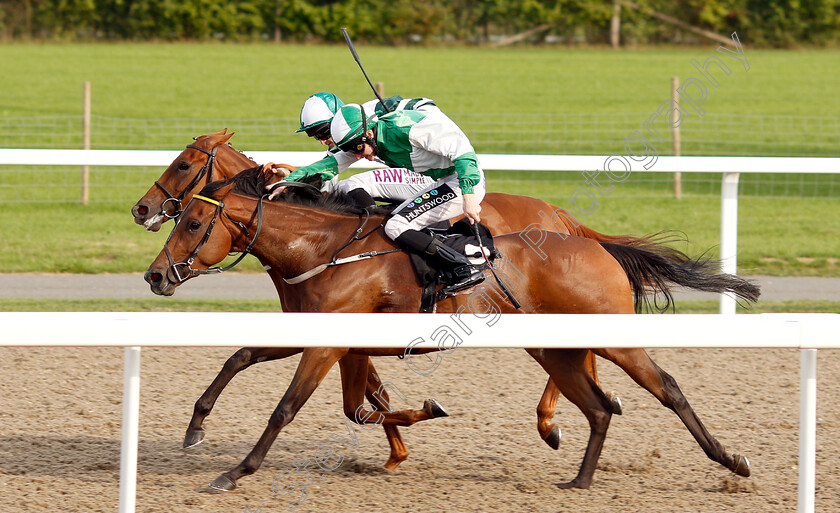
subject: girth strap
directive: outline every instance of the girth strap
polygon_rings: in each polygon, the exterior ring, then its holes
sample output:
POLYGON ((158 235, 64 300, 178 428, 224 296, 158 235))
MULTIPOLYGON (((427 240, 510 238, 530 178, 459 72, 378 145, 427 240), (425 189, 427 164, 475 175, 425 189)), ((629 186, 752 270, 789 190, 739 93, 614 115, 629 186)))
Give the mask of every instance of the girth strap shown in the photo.
POLYGON ((283 278, 284 282, 294 285, 307 280, 312 277, 321 273, 330 267, 368 259, 378 256, 390 253, 404 251, 398 248, 382 251, 372 251, 343 258, 336 259, 328 263, 322 264, 308 271, 290 279, 283 278))

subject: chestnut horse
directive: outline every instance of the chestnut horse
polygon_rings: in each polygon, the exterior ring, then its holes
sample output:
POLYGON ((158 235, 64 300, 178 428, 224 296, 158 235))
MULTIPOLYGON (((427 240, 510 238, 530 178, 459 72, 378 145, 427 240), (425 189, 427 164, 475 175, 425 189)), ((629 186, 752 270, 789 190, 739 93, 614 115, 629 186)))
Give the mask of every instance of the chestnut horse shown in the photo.
MULTIPOLYGON (((231 178, 244 169, 255 167, 256 162, 231 146, 229 141, 234 134, 225 129, 215 133, 199 136, 181 152, 149 190, 131 209, 136 223, 144 226, 151 231, 157 231, 163 222, 175 216, 200 188, 216 179, 231 178)), ((516 232, 543 229, 590 238, 599 241, 633 246, 646 245, 652 249, 648 239, 626 235, 614 236, 604 235, 576 222, 566 211, 539 199, 502 193, 487 193, 482 203, 482 222, 495 234, 516 232)), ((205 433, 203 424, 224 388, 237 373, 259 362, 285 358, 301 352, 303 348, 243 348, 230 357, 212 383, 196 402, 183 444, 185 449, 203 442, 205 433)), ((558 449, 560 440, 560 429, 552 420, 560 391, 548 380, 543 396, 537 407, 537 425, 540 436, 551 448, 558 449)), ((399 437, 398 430, 386 431, 393 452, 385 466, 391 471, 408 456, 403 443, 391 436, 399 437)), ((290 287, 277 277, 271 277, 278 290, 284 311, 296 311, 292 301, 283 301, 290 287)), ((371 361, 371 373, 368 389, 370 399, 381 384, 371 361)), ((586 361, 593 379, 599 384, 594 354, 589 354, 586 361)), ((615 413, 621 414, 621 399, 609 393, 615 413)))
MULTIPOLYGON (((219 262, 230 252, 247 250, 284 278, 292 278, 332 260, 362 223, 358 208, 338 205, 335 196, 326 197, 318 207, 279 202, 265 203, 260 199, 264 186, 258 167, 227 181, 210 184, 188 204, 163 249, 144 275, 154 294, 173 295, 177 286, 219 262)), ((605 248, 613 245, 577 237, 565 237, 546 232, 543 247, 549 258, 538 255, 514 233, 495 238, 506 268, 516 268, 520 282, 516 288, 522 307, 518 311, 505 301, 496 305, 504 313, 635 313, 632 282, 639 286, 672 282, 692 287, 733 293, 746 300, 757 301, 758 288, 736 276, 710 273, 707 262, 692 260, 678 264, 644 249, 622 246, 609 253, 605 248)), ((370 216, 366 234, 349 247, 352 253, 389 252, 384 256, 331 267, 296 286, 299 311, 360 312, 417 312, 420 304, 418 280, 410 270, 408 254, 395 250, 395 244, 380 231, 384 216, 370 216)), ((402 355, 405 349, 306 348, 292 381, 256 445, 240 464, 211 482, 213 488, 233 491, 239 478, 256 472, 281 429, 291 421, 333 365, 340 363, 345 415, 356 422, 366 423, 378 413, 379 424, 406 426, 435 416, 429 408, 391 412, 367 412, 360 417, 368 370, 368 356, 402 355)), ((573 480, 558 486, 586 488, 590 487, 613 410, 611 402, 594 382, 585 365, 588 350, 528 349, 529 353, 547 372, 562 394, 581 410, 590 424, 590 436, 579 472, 573 480)), ((709 458, 740 475, 749 476, 749 462, 744 456, 729 453, 703 426, 672 377, 657 366, 643 349, 598 349, 591 351, 613 362, 680 418, 709 458)), ((469 290, 438 303, 438 312, 472 311, 469 290)))

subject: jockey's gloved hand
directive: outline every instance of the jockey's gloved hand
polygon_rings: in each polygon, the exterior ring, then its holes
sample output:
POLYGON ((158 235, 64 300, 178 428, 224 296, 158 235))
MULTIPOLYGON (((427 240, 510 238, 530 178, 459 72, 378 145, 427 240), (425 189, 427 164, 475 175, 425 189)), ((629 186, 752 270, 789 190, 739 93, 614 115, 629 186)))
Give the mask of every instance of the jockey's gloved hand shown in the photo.
MULTIPOLYGON (((263 165, 262 172, 267 182, 274 177, 280 178, 284 178, 288 177, 292 173, 288 166, 280 164, 270 162, 263 165)), ((269 188, 267 184, 266 189, 269 188)))

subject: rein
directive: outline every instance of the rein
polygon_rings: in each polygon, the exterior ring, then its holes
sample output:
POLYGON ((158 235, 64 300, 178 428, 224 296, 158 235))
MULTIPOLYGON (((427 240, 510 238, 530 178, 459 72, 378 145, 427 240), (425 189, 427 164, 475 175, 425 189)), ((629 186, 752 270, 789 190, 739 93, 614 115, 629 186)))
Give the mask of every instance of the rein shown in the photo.
POLYGON ((268 191, 269 195, 277 189, 281 187, 289 188, 293 188, 310 189, 317 193, 317 194, 321 194, 321 190, 311 184, 303 182, 289 181, 281 180, 274 184, 268 191))
POLYGON ((176 197, 157 180, 153 183, 158 187, 167 195, 167 199, 161 204, 161 212, 166 218, 175 219, 183 212, 182 205, 182 201, 188 192, 194 188, 205 174, 207 174, 207 181, 208 185, 212 181, 213 169, 218 147, 215 147, 210 151, 190 143, 186 148, 192 148, 208 155, 208 160, 190 184, 176 197), (173 202, 173 214, 167 213, 165 206, 170 202, 173 202))
MULTIPOLYGON (((258 203, 257 210, 258 221, 254 237, 240 254, 235 261, 224 267, 217 266, 203 270, 193 269, 191 266, 202 247, 207 241, 224 206, 224 202, 219 201, 196 194, 193 198, 215 205, 216 209, 204 235, 185 262, 175 262, 168 248, 168 244, 177 226, 175 226, 164 244, 164 248, 169 264, 169 268, 177 283, 181 283, 193 276, 222 273, 232 268, 238 264, 251 252, 261 231, 263 219, 263 200, 266 196, 261 197, 258 203), (186 274, 182 275, 182 268, 186 274)), ((230 220, 239 226, 248 234, 247 228, 242 222, 230 220)))

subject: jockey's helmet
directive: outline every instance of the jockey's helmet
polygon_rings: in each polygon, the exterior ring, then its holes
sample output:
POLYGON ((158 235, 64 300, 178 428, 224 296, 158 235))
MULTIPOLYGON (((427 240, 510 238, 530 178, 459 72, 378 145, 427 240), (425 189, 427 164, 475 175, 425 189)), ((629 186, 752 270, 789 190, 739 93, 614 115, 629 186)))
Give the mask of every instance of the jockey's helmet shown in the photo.
POLYGON ((371 129, 375 126, 378 119, 372 112, 366 112, 365 108, 358 104, 347 104, 340 108, 333 118, 330 125, 330 132, 333 140, 342 151, 346 151, 358 153, 363 149, 364 143, 370 142, 365 134, 367 129, 371 129))
POLYGON ((335 114, 344 104, 335 94, 324 92, 320 92, 310 96, 305 102, 301 110, 300 119, 300 127, 295 133, 306 131, 308 136, 313 137, 325 131, 328 138, 329 124, 335 114))

